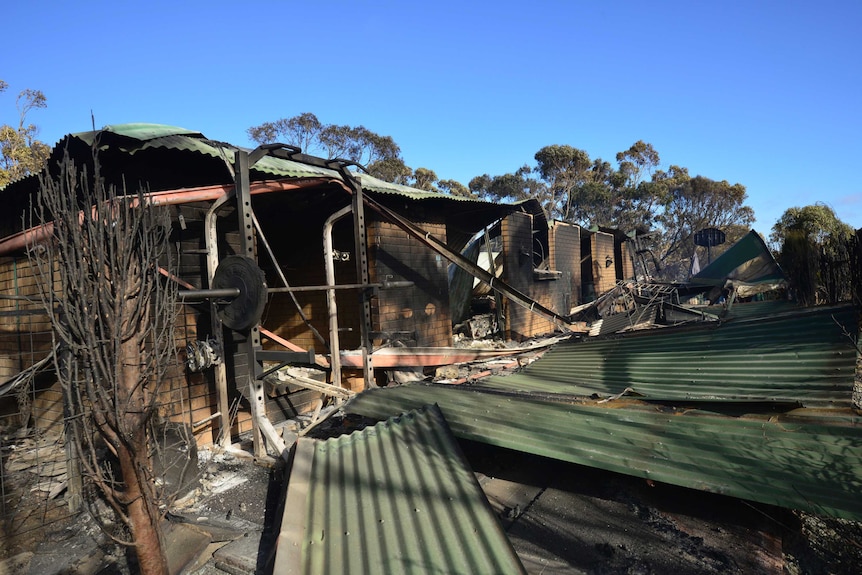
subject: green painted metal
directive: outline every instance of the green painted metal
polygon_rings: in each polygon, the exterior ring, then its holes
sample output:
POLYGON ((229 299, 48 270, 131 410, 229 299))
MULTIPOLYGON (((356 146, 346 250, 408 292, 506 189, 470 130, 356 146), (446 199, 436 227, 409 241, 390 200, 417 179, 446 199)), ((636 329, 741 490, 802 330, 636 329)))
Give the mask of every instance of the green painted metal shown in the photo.
POLYGON ((754 302, 734 302, 728 310, 725 305, 698 306, 692 306, 692 309, 714 315, 722 319, 737 319, 759 317, 767 317, 782 313, 797 311, 802 309, 796 302, 784 299, 782 300, 777 300, 754 302))
POLYGON ((852 306, 803 309, 771 317, 740 318, 718 323, 703 323, 623 334, 601 339, 575 340, 557 345, 540 360, 511 376, 488 378, 477 385, 484 387, 562 394, 612 396, 630 389, 632 393, 648 399, 665 401, 714 400, 800 402, 806 406, 850 407, 857 354, 855 339, 857 332, 856 315, 852 306))
POLYGON ((733 417, 689 409, 673 409, 624 400, 599 404, 595 402, 563 402, 471 387, 419 384, 365 391, 346 404, 346 411, 380 419, 434 402, 440 407, 455 436, 565 461, 763 503, 862 521, 862 418, 848 410, 797 410, 786 415, 733 417))
MULTIPOLYGON (((142 140, 147 140, 169 136, 186 136, 190 137, 203 138, 202 133, 179 127, 161 124, 145 123, 127 123, 121 124, 105 126, 101 131, 109 132, 135 139, 142 140)), ((86 132, 82 134, 95 134, 92 132, 86 132)))
MULTIPOLYGON (((99 131, 83 132, 69 135, 54 148, 62 148, 65 141, 71 139, 79 139, 89 146, 98 141, 102 150, 114 149, 133 155, 147 150, 154 151, 180 151, 196 153, 220 159, 227 158, 233 160, 237 147, 225 143, 208 140, 201 133, 177 127, 157 124, 121 124, 107 126, 99 131)), ((338 171, 268 156, 263 158, 251 170, 272 177, 326 177, 342 179, 338 171)))
POLYGON ((786 280, 783 272, 759 234, 752 230, 724 252, 711 263, 690 279, 690 283, 722 286, 727 279, 739 280, 748 283, 770 283, 786 280))
POLYGON ((349 435, 322 441, 305 438, 298 440, 291 469, 273 573, 279 575, 290 573, 320 574, 437 573, 524 573, 523 567, 469 467, 438 407, 426 406, 349 435))

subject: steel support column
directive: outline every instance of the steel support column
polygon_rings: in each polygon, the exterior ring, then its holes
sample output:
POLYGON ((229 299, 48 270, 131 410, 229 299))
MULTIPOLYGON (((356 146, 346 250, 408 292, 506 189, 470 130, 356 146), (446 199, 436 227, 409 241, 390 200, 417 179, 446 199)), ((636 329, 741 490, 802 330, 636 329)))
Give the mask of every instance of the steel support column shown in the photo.
MULTIPOLYGON (((257 457, 267 456, 267 444, 278 456, 282 455, 285 449, 285 443, 266 415, 264 383, 259 377, 262 373, 262 366, 255 355, 261 348, 260 326, 256 323, 249 331, 246 339, 240 347, 247 359, 249 395, 254 437, 254 452, 257 457)), ((250 169, 249 153, 240 149, 236 152, 235 161, 236 195, 239 224, 240 254, 255 260, 255 229, 251 201, 249 167, 250 169)))

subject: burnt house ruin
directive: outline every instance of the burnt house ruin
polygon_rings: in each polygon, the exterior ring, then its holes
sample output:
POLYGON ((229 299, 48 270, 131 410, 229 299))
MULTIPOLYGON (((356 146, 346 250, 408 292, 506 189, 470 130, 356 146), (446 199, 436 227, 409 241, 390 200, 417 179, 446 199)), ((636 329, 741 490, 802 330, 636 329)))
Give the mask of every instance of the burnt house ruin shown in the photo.
MULTIPOLYGON (((127 124, 65 136, 54 148, 48 163, 49 173, 66 159, 92 176, 97 158, 100 178, 130 194, 142 189, 151 202, 170 206, 172 266, 161 269, 166 281, 178 282, 183 296, 176 344, 180 361, 171 371, 161 405, 163 416, 192 426, 198 444, 230 444, 231 438, 256 428, 256 453, 280 452, 278 423, 300 413, 315 412, 327 398, 341 399, 386 380, 385 370, 406 367, 419 370, 469 358, 471 351, 453 347, 453 324, 470 317, 475 285, 494 284, 485 290, 498 321, 492 334, 516 341, 576 328, 566 321, 573 307, 633 272, 612 236, 560 222, 549 223, 537 201, 503 204, 422 191, 377 180, 340 162, 310 157, 288 146, 266 146, 251 152, 209 139, 199 132, 163 125, 127 124), (492 252, 493 244, 492 272, 478 262, 478 251, 492 252), (304 366, 306 371, 283 375, 287 366, 304 366), (215 297, 212 289, 232 290, 234 295, 215 297), (478 239, 481 246, 470 254, 469 245, 478 239)), ((36 427, 56 430, 63 417, 59 391, 45 372, 25 414, 21 414, 11 390, 32 367, 50 365, 50 327, 39 311, 36 282, 26 251, 48 237, 23 223, 40 184, 37 176, 14 182, 0 192, 5 207, 0 225, 0 381, 6 382, 5 411, 36 427)))

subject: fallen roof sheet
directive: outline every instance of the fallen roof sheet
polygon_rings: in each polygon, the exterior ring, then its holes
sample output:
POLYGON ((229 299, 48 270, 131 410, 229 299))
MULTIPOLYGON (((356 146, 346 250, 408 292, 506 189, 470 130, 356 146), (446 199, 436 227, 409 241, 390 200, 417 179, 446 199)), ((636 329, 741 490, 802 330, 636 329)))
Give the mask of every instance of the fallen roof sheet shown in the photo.
POLYGON ((523 567, 469 467, 439 409, 432 404, 351 434, 323 441, 301 437, 297 443, 288 485, 273 574, 278 575, 301 573, 524 573, 523 567))
POLYGON ((735 287, 738 297, 745 297, 773 289, 786 284, 786 277, 759 233, 752 230, 689 280, 690 284, 708 285, 718 287, 724 287, 729 283, 735 287))
POLYGON ((754 302, 734 302, 729 308, 725 305, 721 304, 705 306, 691 306, 691 309, 696 310, 715 315, 723 319, 737 318, 764 317, 776 314, 788 312, 801 309, 799 305, 796 301, 784 299, 772 300, 754 302))
POLYGON ((487 378, 481 386, 551 393, 610 396, 629 391, 646 399, 663 401, 708 400, 799 402, 810 407, 850 407, 857 355, 856 342, 856 314, 852 305, 801 309, 770 317, 739 318, 719 323, 702 323, 620 335, 605 339, 575 340, 555 346, 539 360, 518 373, 502 378, 487 378))
POLYGON ((702 411, 662 407, 624 400, 600 404, 593 402, 563 402, 464 386, 451 386, 436 384, 411 384, 362 392, 345 405, 346 411, 380 419, 436 402, 454 433, 458 437, 574 463, 696 489, 729 495, 754 501, 862 521, 862 417, 844 409, 827 413, 801 409, 784 415, 733 417, 702 411))

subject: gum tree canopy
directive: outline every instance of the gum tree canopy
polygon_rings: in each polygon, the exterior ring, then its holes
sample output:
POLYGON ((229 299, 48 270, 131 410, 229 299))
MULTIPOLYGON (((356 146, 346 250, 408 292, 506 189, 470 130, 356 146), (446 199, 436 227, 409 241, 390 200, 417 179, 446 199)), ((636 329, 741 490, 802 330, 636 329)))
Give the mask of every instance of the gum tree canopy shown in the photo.
MULTIPOLYGON (((40 170, 44 164, 50 151, 50 147, 37 139, 38 129, 36 125, 27 123, 27 116, 31 110, 46 107, 48 103, 45 96, 40 90, 25 89, 18 94, 16 100, 17 119, 13 124, 0 124, 0 188, 14 181, 40 170)), ((0 80, 0 93, 6 92, 9 86, 7 82, 0 80)))

